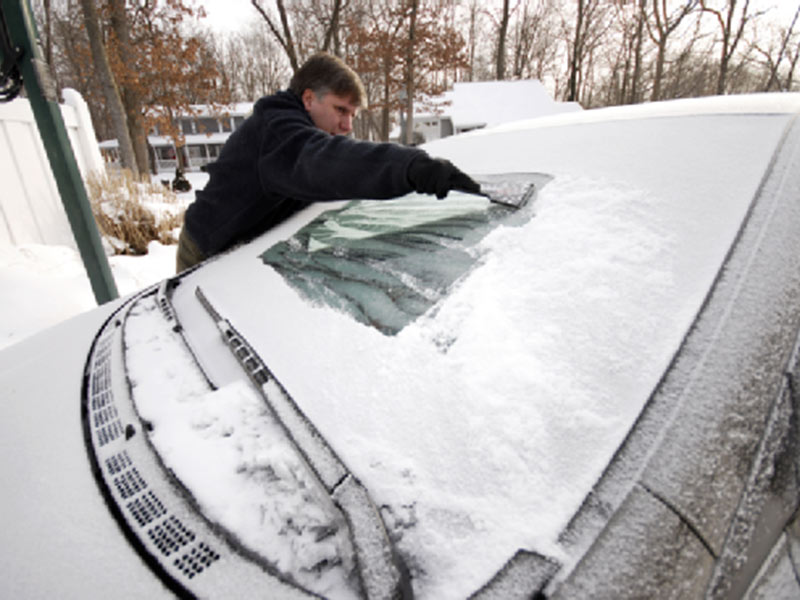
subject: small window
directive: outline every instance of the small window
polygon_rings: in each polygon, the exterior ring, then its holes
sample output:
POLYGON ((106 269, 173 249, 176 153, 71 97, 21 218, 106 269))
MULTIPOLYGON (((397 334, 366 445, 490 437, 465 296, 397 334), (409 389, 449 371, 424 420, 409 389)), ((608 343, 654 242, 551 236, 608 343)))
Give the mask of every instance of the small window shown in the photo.
POLYGON ((203 145, 188 145, 187 147, 188 155, 190 159, 202 158, 206 158, 206 147, 203 145))
POLYGON ((157 157, 162 160, 175 160, 176 156, 175 150, 173 146, 157 146, 155 149, 157 157))
POLYGON ((180 119, 180 124, 181 130, 184 135, 191 134, 195 134, 195 123, 193 119, 185 118, 180 119))
POLYGON ((216 118, 202 118, 198 120, 197 132, 200 133, 210 134, 211 133, 216 133, 220 131, 220 127, 219 123, 216 118))

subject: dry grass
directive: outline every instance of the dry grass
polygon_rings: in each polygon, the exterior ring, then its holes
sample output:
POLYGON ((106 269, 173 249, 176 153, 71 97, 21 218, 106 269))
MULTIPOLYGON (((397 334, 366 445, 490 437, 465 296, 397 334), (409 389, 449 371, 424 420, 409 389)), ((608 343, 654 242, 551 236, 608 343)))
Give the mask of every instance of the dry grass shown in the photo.
POLYGON ((146 255, 149 242, 156 240, 163 244, 172 244, 176 242, 174 231, 181 226, 183 219, 183 212, 178 205, 176 194, 162 185, 150 181, 146 177, 139 181, 135 179, 129 170, 124 169, 100 175, 92 174, 87 181, 87 190, 95 219, 103 236, 113 248, 115 254, 146 255))

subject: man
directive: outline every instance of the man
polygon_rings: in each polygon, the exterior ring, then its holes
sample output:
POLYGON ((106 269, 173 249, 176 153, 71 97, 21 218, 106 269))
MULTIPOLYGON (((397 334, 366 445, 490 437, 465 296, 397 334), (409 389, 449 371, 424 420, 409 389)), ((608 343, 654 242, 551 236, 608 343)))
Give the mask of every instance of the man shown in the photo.
POLYGON ((187 210, 178 248, 177 268, 179 272, 240 242, 257 236, 313 202, 359 198, 389 199, 415 191, 443 198, 452 189, 479 191, 479 185, 447 161, 432 158, 422 150, 393 144, 358 141, 345 136, 352 131, 352 121, 357 111, 365 102, 364 88, 357 74, 338 58, 322 52, 308 60, 293 76, 288 90, 259 99, 252 115, 229 138, 216 161, 208 165, 209 181, 187 210))

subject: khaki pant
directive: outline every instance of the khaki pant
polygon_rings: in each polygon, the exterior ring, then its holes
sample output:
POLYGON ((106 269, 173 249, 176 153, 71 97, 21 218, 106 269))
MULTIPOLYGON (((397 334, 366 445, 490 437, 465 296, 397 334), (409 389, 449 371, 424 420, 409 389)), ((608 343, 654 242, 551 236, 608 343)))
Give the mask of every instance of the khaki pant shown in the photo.
POLYGON ((186 230, 185 225, 180 232, 176 260, 176 273, 179 273, 205 260, 208 257, 199 249, 186 230))

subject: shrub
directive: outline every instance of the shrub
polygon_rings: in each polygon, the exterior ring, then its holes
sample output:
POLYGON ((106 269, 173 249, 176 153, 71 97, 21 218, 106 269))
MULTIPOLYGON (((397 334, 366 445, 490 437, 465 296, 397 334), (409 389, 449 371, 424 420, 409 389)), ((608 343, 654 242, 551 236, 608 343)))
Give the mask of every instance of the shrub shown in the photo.
POLYGON ((90 175, 87 181, 87 190, 95 219, 104 238, 115 254, 143 255, 147 253, 148 244, 155 240, 163 244, 177 243, 176 232, 182 223, 184 207, 178 202, 176 194, 162 185, 145 179, 137 181, 129 170, 121 169, 105 173, 90 175))

